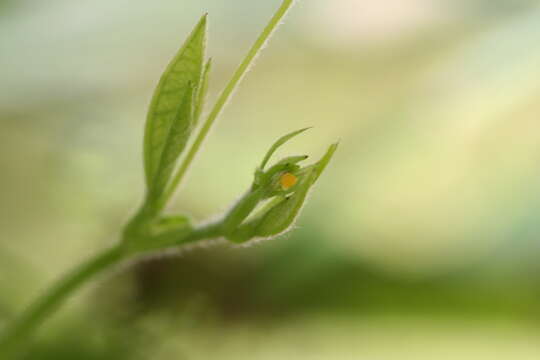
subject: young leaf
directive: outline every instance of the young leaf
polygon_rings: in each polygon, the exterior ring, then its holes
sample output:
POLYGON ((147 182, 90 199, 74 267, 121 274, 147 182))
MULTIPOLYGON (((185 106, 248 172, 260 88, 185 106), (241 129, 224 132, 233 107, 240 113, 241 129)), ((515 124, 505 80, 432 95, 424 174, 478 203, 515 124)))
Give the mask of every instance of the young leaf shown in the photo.
MULTIPOLYGON (((147 118, 144 143, 144 157, 146 181, 149 188, 153 187, 161 161, 162 155, 174 121, 192 121, 192 119, 177 119, 179 105, 184 99, 189 88, 197 89, 201 80, 205 49, 207 16, 204 15, 192 32, 182 47, 165 70, 154 93, 150 106, 147 118)), ((190 132, 185 132, 182 136, 189 137, 190 132)))
POLYGON ((218 97, 215 104, 207 117, 190 149, 184 159, 178 170, 172 183, 164 198, 168 199, 172 195, 176 187, 182 180, 190 166, 215 121, 221 113, 227 103, 257 56, 264 47, 271 35, 276 29, 293 4, 295 0, 283 0, 281 5, 250 49, 245 57, 233 74, 232 78, 230 79, 225 88, 218 97))
MULTIPOLYGON (((202 114, 204 108, 206 95, 208 88, 210 70, 211 72, 212 62, 210 58, 206 64, 203 70, 199 86, 197 90, 196 98, 194 101, 192 128, 193 130, 196 126, 202 114)), ((181 179, 183 175, 187 169, 184 162, 179 168, 170 182, 163 196, 162 202, 166 202, 178 186, 181 179)), ((189 158, 189 152, 188 155, 189 158)))
POLYGON ((194 127, 201 117, 205 102, 207 92, 209 83, 209 76, 212 66, 212 61, 213 60, 209 59, 206 64, 203 71, 201 80, 197 95, 197 99, 195 103, 194 116, 194 127))
POLYGON ((172 121, 167 137, 164 142, 164 146, 157 169, 156 168, 155 177, 150 192, 151 200, 158 200, 165 189, 168 183, 176 164, 176 160, 185 147, 193 127, 193 96, 194 90, 189 84, 187 91, 172 121))

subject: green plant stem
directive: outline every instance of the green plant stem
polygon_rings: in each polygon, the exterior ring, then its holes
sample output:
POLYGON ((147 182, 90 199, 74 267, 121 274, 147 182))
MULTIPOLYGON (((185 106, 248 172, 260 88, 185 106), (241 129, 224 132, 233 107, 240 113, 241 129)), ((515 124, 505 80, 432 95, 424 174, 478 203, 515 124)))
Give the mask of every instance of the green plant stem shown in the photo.
MULTIPOLYGON (((17 350, 18 345, 27 340, 35 330, 46 318, 54 313, 69 297, 73 293, 91 279, 122 261, 132 258, 135 254, 127 254, 121 246, 117 245, 97 254, 68 273, 31 305, 0 334, 0 359, 4 359, 17 350)), ((176 245, 182 245, 206 239, 221 237, 221 222, 199 226, 189 233, 184 235, 177 240, 176 245)))
POLYGON ((76 290, 88 280, 108 268, 122 259, 122 253, 119 246, 116 246, 99 253, 77 267, 69 273, 64 276, 56 285, 51 288, 36 301, 31 305, 5 330, 0 339, 0 356, 8 353, 20 342, 24 340, 41 323, 51 314, 76 290))
POLYGON ((164 194, 160 203, 164 206, 172 196, 177 187, 181 182, 214 123, 220 114, 249 68, 274 31, 278 26, 294 2, 294 0, 284 0, 280 7, 271 19, 261 34, 254 43, 244 59, 234 73, 226 87, 220 95, 193 143, 178 170, 174 178, 164 194))
MULTIPOLYGON (((18 345, 27 340, 41 323, 56 310, 78 289, 91 279, 122 261, 137 255, 129 253, 119 244, 94 256, 74 269, 66 275, 31 305, 0 334, 0 359, 5 359, 16 351, 18 345)), ((234 73, 226 87, 220 95, 179 168, 173 180, 164 193, 156 207, 152 207, 153 214, 158 213, 166 204, 185 175, 215 121, 218 117, 252 63, 292 5, 295 0, 284 0, 279 8, 249 51, 244 59, 234 73)), ((176 246, 195 242, 200 240, 216 238, 223 235, 223 222, 216 222, 197 227, 187 234, 183 233, 176 242, 176 246)))

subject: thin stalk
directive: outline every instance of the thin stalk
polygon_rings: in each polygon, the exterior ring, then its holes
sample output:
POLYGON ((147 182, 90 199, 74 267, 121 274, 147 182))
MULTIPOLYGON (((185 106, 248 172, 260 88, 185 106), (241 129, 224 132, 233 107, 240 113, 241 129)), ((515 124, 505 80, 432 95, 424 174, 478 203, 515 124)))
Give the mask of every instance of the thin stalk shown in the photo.
POLYGON ((295 0, 284 0, 280 7, 271 19, 261 34, 254 43, 244 59, 234 73, 228 84, 220 95, 197 136, 186 156, 180 166, 174 178, 162 197, 161 204, 166 204, 173 194, 175 190, 181 182, 214 123, 220 114, 249 68, 274 31, 280 25, 281 21, 293 4, 295 0))
POLYGON ((80 287, 88 280, 113 265, 122 260, 122 252, 119 246, 116 246, 99 253, 83 263, 62 278, 56 285, 51 288, 26 309, 8 328, 6 328, 0 337, 0 357, 7 356, 18 344, 24 340, 52 313, 76 290, 80 287))
MULTIPOLYGON (((127 254, 120 244, 97 254, 68 273, 44 294, 33 303, 0 334, 0 359, 10 358, 17 350, 19 345, 28 340, 39 325, 51 315, 78 289, 95 276, 111 268, 121 262, 138 254, 127 254)), ((179 246, 202 240, 217 238, 221 236, 221 223, 217 222, 199 226, 192 231, 179 237, 174 246, 179 246)))
MULTIPOLYGON (((94 256, 68 273, 32 304, 0 334, 0 359, 7 358, 16 351, 18 345, 27 340, 41 323, 56 310, 78 289, 91 279, 122 261, 133 256, 126 252, 121 243, 94 256)), ((252 63, 294 2, 294 0, 284 0, 279 8, 249 51, 218 98, 213 108, 183 161, 174 178, 157 205, 143 211, 140 216, 142 218, 158 213, 168 201, 183 178, 215 121, 218 117, 252 63), (148 215, 145 211, 151 211, 148 215)), ((201 226, 186 234, 180 235, 175 245, 180 245, 206 239, 216 238, 223 235, 223 219, 222 221, 201 226)))

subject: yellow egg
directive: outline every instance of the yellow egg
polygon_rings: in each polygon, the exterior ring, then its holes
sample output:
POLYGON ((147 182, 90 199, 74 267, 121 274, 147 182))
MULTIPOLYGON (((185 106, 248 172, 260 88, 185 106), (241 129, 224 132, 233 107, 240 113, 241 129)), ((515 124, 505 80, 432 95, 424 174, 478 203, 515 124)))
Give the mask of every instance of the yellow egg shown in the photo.
POLYGON ((287 190, 294 186, 297 183, 298 179, 294 174, 290 173, 285 173, 281 175, 280 179, 280 183, 283 190, 287 190))

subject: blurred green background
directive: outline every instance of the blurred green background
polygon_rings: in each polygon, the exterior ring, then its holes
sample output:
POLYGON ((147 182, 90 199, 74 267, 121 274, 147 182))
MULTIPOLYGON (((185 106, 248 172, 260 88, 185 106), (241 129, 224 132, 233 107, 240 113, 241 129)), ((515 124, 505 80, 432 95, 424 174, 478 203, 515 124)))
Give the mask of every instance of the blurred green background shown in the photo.
MULTIPOLYGON (((540 359, 540 118, 540 5, 534 0, 304 0, 297 4, 226 110, 175 201, 175 211, 189 212, 200 221, 223 210, 250 185, 253 170, 270 144, 283 133, 310 125, 316 127, 287 146, 284 152, 321 155, 327 144, 341 138, 340 150, 313 194, 295 230, 287 236, 247 248, 222 247, 196 250, 177 256, 152 259, 121 268, 79 294, 42 328, 24 359, 370 359, 540 359)), ((280 1, 169 0, 157 1, 99 0, 0 0, 0 327, 69 267, 117 240, 121 226, 142 199, 141 139, 147 105, 160 73, 202 13, 210 12, 210 55, 215 59, 209 100, 213 100, 280 1)))

